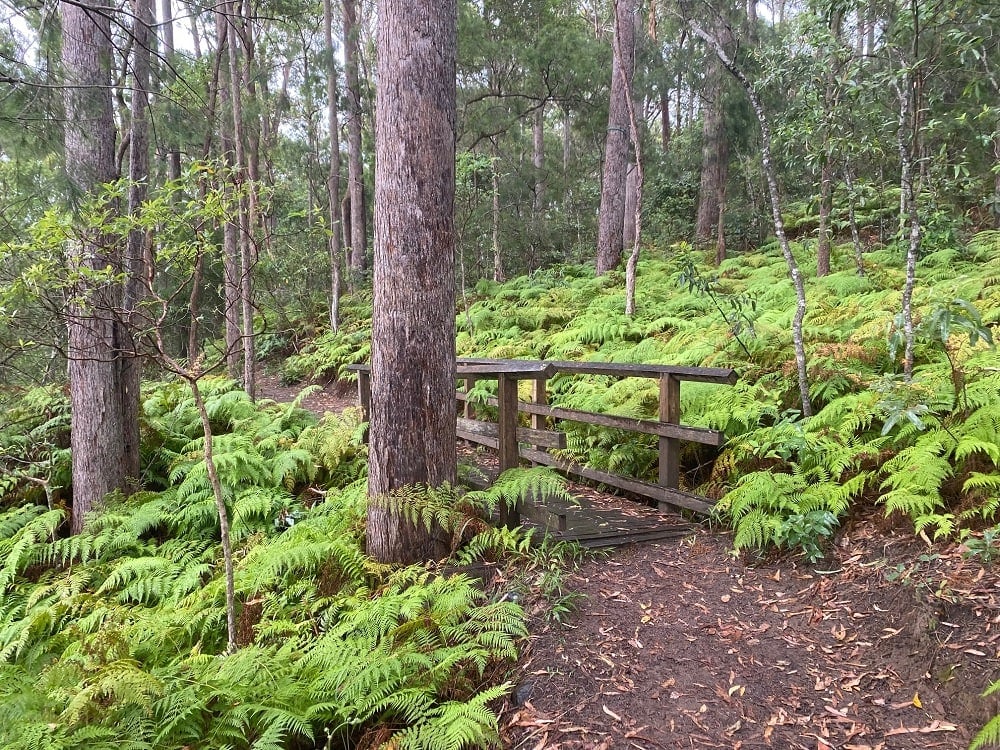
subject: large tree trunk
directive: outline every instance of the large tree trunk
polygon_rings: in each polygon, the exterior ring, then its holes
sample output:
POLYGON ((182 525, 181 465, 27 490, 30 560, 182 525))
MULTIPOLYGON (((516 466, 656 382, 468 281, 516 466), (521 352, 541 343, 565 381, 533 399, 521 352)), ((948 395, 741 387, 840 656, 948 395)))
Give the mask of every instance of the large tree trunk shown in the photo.
POLYGON ((360 59, 358 37, 360 32, 357 15, 357 0, 343 0, 343 16, 345 71, 347 91, 348 171, 348 189, 350 197, 350 267, 352 276, 356 279, 366 268, 366 225, 362 149, 361 93, 359 70, 360 59))
POLYGON ((615 4, 615 36, 613 42, 612 80, 601 189, 596 266, 596 274, 600 276, 617 267, 620 263, 623 252, 623 231, 625 216, 625 186, 630 144, 628 108, 628 98, 633 95, 629 83, 634 66, 635 29, 634 20, 634 0, 622 0, 615 4))
POLYGON ((340 220, 340 196, 341 190, 339 126, 337 106, 338 94, 336 61, 332 31, 333 21, 332 0, 324 0, 324 29, 327 58, 327 121, 330 143, 330 162, 327 180, 329 232, 328 245, 328 255, 330 267, 330 295, 329 318, 331 329, 336 332, 339 328, 339 307, 341 291, 341 272, 340 257, 342 241, 342 224, 340 220))
MULTIPOLYGON (((71 408, 71 435, 73 506, 71 530, 76 533, 81 530, 85 514, 97 506, 108 493, 123 486, 122 407, 115 341, 115 310, 120 303, 118 286, 112 281, 88 278, 91 273, 119 267, 120 257, 91 229, 69 251, 68 263, 72 272, 81 274, 68 315, 68 368, 71 408)), ((65 167, 74 198, 81 199, 115 178, 115 133, 111 95, 111 21, 102 8, 86 0, 78 4, 60 3, 62 27, 62 61, 65 78, 65 167)))
MULTIPOLYGON (((123 300, 124 323, 119 336, 123 425, 123 468, 126 480, 131 486, 137 486, 140 473, 140 361, 137 356, 135 341, 137 330, 145 327, 138 313, 149 271, 147 256, 151 255, 146 232, 140 229, 132 229, 128 235, 124 262, 125 280, 123 300)), ((133 0, 133 38, 131 122, 129 152, 128 214, 134 216, 139 213, 146 198, 149 174, 148 92, 150 81, 151 53, 150 46, 155 22, 152 0, 133 0)))
POLYGON ((455 160, 456 2, 414 3, 409 0, 385 0, 378 9, 379 82, 376 107, 375 289, 372 346, 372 399, 367 549, 377 560, 407 563, 440 556, 445 549, 424 526, 407 521, 401 510, 382 499, 395 488, 417 484, 436 486, 455 481, 455 353, 454 210, 455 160))
POLYGON ((695 241, 700 245, 706 245, 711 242, 719 223, 720 208, 725 202, 725 194, 728 177, 729 146, 725 128, 724 109, 724 66, 715 58, 709 59, 703 97, 704 109, 702 128, 702 159, 699 195, 695 228, 695 241))

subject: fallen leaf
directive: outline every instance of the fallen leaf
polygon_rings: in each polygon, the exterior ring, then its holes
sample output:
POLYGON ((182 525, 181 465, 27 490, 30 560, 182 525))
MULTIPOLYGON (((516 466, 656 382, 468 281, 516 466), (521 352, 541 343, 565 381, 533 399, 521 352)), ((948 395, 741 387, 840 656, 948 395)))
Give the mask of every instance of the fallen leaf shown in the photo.
POLYGON ((939 732, 946 732, 957 731, 957 726, 948 722, 944 722, 935 720, 930 725, 923 727, 900 727, 887 731, 885 736, 890 736, 906 734, 925 734, 939 732))
POLYGON ((913 706, 919 709, 923 707, 921 701, 917 692, 915 692, 912 701, 913 706))

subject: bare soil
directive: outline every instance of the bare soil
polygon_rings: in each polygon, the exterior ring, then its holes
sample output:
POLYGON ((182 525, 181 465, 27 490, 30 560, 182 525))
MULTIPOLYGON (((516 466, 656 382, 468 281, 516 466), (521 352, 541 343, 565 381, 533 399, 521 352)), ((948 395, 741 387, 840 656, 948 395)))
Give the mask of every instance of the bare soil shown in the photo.
POLYGON ((881 529, 880 516, 870 515, 841 536, 829 560, 816 567, 786 556, 753 563, 730 556, 730 541, 724 533, 704 531, 680 542, 634 545, 581 565, 568 584, 587 597, 566 623, 546 622, 541 610, 522 665, 521 682, 502 719, 507 744, 515 748, 807 748, 811 750, 867 750, 897 748, 965 748, 974 734, 1000 707, 979 695, 1000 673, 1000 585, 996 571, 963 556, 961 547, 932 548, 910 536, 881 529))
MULTIPOLYGON (((825 562, 810 566, 796 556, 732 557, 728 534, 703 528, 683 540, 635 545, 590 557, 568 575, 567 586, 585 597, 561 623, 540 602, 530 605, 532 633, 519 665, 516 690, 500 716, 505 747, 538 750, 545 748, 689 748, 847 750, 962 748, 1000 707, 998 699, 980 694, 1000 673, 1000 567, 990 566, 958 545, 929 545, 904 529, 890 529, 878 511, 860 514, 842 532, 825 562)), ((357 405, 353 390, 340 386, 311 395, 303 405, 319 413, 357 405)), ((263 397, 289 402, 301 390, 265 376, 260 380, 263 397)), ((606 495, 607 502, 630 502, 606 495)))

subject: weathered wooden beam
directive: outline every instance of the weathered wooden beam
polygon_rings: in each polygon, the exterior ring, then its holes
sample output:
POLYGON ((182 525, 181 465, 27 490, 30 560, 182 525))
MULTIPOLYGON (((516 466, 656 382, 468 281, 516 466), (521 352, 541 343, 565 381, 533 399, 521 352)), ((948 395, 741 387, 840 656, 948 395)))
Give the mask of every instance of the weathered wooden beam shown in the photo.
POLYGON ((676 489, 666 487, 597 470, 557 458, 544 451, 528 449, 521 449, 521 455, 531 461, 558 469, 563 472, 588 479, 655 500, 660 505, 675 506, 695 511, 706 515, 711 513, 713 506, 711 502, 699 496, 676 489))
MULTIPOLYGON (((518 402, 518 380, 513 377, 502 375, 498 379, 498 448, 500 472, 517 467, 519 463, 517 436, 518 402)), ((509 528, 520 526, 519 511, 516 503, 512 508, 501 507, 501 522, 509 528)))
MULTIPOLYGON (((566 434, 560 431, 517 427, 517 442, 554 449, 562 449, 566 447, 566 434)), ((456 422, 457 429, 463 439, 467 439, 468 435, 498 438, 499 434, 499 425, 495 423, 459 417, 456 422)))
MULTIPOLYGON (((556 372, 568 374, 593 374, 623 377, 641 377, 659 379, 661 375, 668 374, 673 375, 684 381, 702 382, 726 384, 734 384, 738 379, 737 373, 730 368, 695 367, 667 365, 563 361, 554 361, 544 360, 543 363, 552 366, 556 372)), ((457 362, 472 365, 497 366, 511 364, 516 367, 538 360, 512 360, 477 358, 460 358, 457 362)))
MULTIPOLYGON (((676 438, 681 440, 719 447, 726 442, 725 434, 716 430, 661 422, 616 415, 605 415, 584 411, 523 402, 519 402, 519 411, 526 413, 573 421, 646 434, 676 438)), ((496 399, 487 399, 486 404, 496 406, 496 399)), ((459 400, 465 400, 463 393, 457 391, 456 396, 459 400)))
MULTIPOLYGON (((680 440, 675 436, 660 435, 658 443, 658 472, 659 484, 666 487, 675 489, 679 487, 679 474, 680 440)), ((680 381, 676 376, 667 374, 661 376, 659 384, 659 418, 662 423, 669 424, 679 423, 680 415, 680 381)))

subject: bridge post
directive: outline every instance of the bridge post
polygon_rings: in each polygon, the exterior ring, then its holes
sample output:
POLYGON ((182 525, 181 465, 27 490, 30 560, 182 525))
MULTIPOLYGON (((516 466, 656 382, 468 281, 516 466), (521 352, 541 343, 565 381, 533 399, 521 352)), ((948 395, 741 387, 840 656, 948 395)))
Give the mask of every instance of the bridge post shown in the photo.
MULTIPOLYGON (((517 438, 518 408, 518 380, 514 376, 498 374, 498 438, 499 468, 501 472, 519 466, 519 454, 517 438)), ((514 528, 520 525, 520 510, 517 503, 512 508, 500 507, 500 522, 509 528, 514 528)))
MULTIPOLYGON (((673 489, 679 489, 679 464, 680 442, 678 438, 660 436, 658 445, 659 459, 658 458, 659 485, 673 489)), ((659 421, 676 425, 680 423, 680 379, 674 375, 663 373, 659 379, 659 421)))

